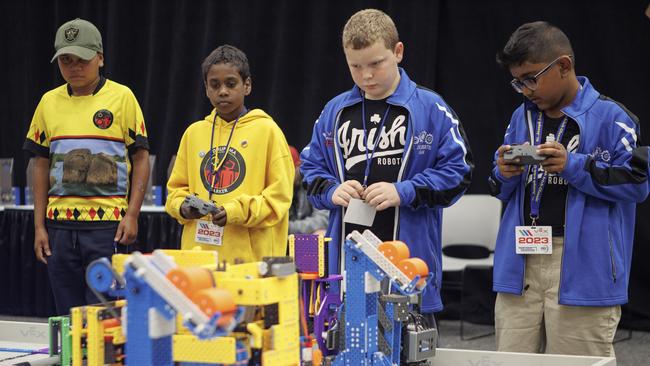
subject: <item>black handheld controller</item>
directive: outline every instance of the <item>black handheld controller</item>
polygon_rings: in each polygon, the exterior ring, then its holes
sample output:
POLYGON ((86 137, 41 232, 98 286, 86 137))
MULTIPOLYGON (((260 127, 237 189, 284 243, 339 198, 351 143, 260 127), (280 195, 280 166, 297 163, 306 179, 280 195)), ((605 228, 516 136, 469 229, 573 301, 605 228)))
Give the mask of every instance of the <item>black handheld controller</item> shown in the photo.
POLYGON ((527 144, 525 145, 511 145, 511 150, 505 152, 503 156, 504 160, 508 161, 512 161, 518 158, 520 160, 516 163, 523 165, 537 165, 547 158, 536 153, 537 147, 527 144))
POLYGON ((200 214, 204 216, 210 214, 215 214, 219 212, 219 208, 215 204, 214 202, 209 201, 205 201, 195 195, 190 194, 185 198, 184 203, 190 207, 196 209, 200 214))

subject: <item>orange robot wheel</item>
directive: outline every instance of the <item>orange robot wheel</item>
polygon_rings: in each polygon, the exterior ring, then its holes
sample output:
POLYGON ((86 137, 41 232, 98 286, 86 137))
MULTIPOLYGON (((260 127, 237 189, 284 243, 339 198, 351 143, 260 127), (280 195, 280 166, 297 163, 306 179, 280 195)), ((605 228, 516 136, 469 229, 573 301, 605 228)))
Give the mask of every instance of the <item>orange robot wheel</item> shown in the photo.
POLYGON ((217 288, 208 288, 199 291, 194 295, 192 299, 194 302, 206 315, 211 316, 217 311, 221 313, 221 316, 217 322, 217 325, 222 326, 227 324, 231 321, 235 314, 237 308, 232 295, 228 290, 217 288))
POLYGON ((178 267, 169 271, 166 276, 172 283, 188 297, 192 298, 194 294, 201 290, 214 287, 215 286, 213 277, 211 271, 207 269, 199 267, 178 267))

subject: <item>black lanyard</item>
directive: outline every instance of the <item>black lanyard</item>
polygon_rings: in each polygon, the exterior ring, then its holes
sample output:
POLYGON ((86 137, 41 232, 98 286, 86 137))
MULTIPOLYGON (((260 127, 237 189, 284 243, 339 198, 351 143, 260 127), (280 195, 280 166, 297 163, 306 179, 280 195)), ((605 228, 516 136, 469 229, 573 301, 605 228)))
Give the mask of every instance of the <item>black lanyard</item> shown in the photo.
MULTIPOLYGON (((239 118, 248 112, 247 108, 244 107, 243 111, 238 115, 235 121, 232 126, 222 158, 217 162, 218 156, 218 152, 216 151, 214 152, 213 161, 213 173, 212 180, 210 183, 210 188, 208 191, 210 201, 212 195, 215 182, 219 170, 227 158, 231 142, 232 137, 234 133, 236 125, 238 122, 239 118)), ((216 121, 218 115, 215 109, 215 115, 212 124, 210 145, 209 154, 212 154, 216 121)))

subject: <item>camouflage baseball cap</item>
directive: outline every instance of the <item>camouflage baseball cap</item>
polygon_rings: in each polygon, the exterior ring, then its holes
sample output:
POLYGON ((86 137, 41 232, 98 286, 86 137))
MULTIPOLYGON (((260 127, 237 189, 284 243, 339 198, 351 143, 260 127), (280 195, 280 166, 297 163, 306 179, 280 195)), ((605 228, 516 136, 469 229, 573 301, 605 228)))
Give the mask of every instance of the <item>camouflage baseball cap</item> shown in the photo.
POLYGON ((65 23, 60 26, 56 34, 54 46, 56 52, 51 61, 52 62, 59 56, 63 54, 73 54, 85 60, 91 60, 99 52, 103 53, 102 39, 99 30, 90 22, 78 18, 65 23))

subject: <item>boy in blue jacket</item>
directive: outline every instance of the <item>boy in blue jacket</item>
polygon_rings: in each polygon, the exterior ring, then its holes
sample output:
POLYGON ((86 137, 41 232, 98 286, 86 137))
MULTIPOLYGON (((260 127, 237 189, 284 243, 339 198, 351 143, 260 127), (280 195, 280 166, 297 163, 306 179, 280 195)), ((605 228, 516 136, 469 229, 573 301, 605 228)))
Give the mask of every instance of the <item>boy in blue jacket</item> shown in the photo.
POLYGON ((497 351, 540 352, 545 343, 545 353, 614 356, 612 342, 621 315, 620 305, 626 303, 633 239, 636 203, 644 200, 648 193, 647 171, 648 161, 647 147, 637 148, 636 143, 640 130, 637 118, 623 106, 595 90, 586 77, 577 77, 574 70, 575 58, 569 39, 560 29, 543 21, 523 24, 512 35, 502 51, 497 54, 497 62, 511 71, 513 89, 527 98, 513 114, 502 145, 495 154, 495 166, 489 180, 493 194, 506 204, 497 240, 494 261, 494 291, 498 292, 495 310, 497 351), (504 156, 514 144, 529 144, 536 146, 536 152, 544 159, 541 164, 521 165, 519 159, 507 160, 504 156))
POLYGON ((414 83, 398 65, 404 54, 404 45, 399 40, 397 30, 391 18, 380 10, 368 9, 357 12, 349 19, 343 30, 342 42, 345 55, 355 86, 328 102, 315 124, 311 142, 301 153, 301 171, 308 189, 308 198, 315 208, 331 210, 327 233, 339 246, 339 250, 329 252, 329 269, 331 273, 341 273, 342 245, 346 235, 355 230, 371 229, 381 240, 402 240, 409 246, 411 255, 425 260, 435 277, 425 292, 422 307, 423 313, 432 313, 443 309, 439 293, 441 281, 441 212, 443 207, 450 206, 464 193, 470 182, 473 167, 468 143, 458 117, 439 95, 414 83), (352 205, 347 209, 351 202, 365 207, 366 211, 377 211, 371 227, 343 222, 346 211, 362 216, 352 205))

